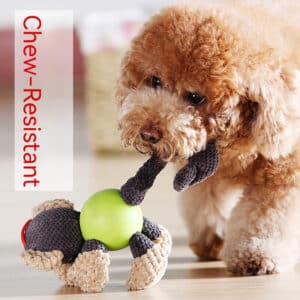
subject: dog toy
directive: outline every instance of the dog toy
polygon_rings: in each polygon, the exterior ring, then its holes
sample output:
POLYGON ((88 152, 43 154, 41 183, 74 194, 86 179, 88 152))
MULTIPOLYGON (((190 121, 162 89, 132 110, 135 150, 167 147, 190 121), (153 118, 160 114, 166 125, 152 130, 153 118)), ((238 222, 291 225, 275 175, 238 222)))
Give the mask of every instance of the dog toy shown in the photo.
POLYGON ((25 250, 22 254, 23 261, 28 265, 35 268, 54 271, 67 285, 76 286, 86 292, 98 292, 102 290, 108 281, 108 267, 110 263, 110 258, 108 250, 113 250, 123 248, 129 244, 134 260, 128 276, 127 286, 129 290, 138 290, 147 288, 159 282, 166 270, 172 242, 171 237, 166 228, 151 221, 144 217, 138 204, 142 202, 146 192, 152 185, 156 176, 164 167, 166 163, 153 156, 140 168, 136 175, 123 185, 120 191, 113 189, 101 191, 93 195, 84 205, 81 213, 73 209, 73 204, 66 200, 59 200, 47 201, 38 206, 33 213, 34 217, 23 226, 21 236, 25 250))
MULTIPOLYGON (((109 250, 114 250, 129 246, 134 258, 131 269, 128 275, 127 286, 129 290, 140 290, 154 285, 161 279, 166 270, 172 243, 171 237, 167 229, 143 217, 139 205, 143 200, 147 191, 153 184, 156 177, 167 164, 154 155, 138 170, 135 176, 129 179, 119 190, 111 189, 99 192, 90 197, 83 207, 81 213, 73 209, 73 205, 70 201, 64 200, 46 201, 33 210, 33 219, 26 222, 21 231, 21 237, 25 250, 22 254, 23 261, 28 265, 35 268, 54 271, 67 285, 76 286, 86 292, 98 292, 102 290, 108 281, 108 269, 110 262, 109 250)), ((208 143, 205 150, 195 154, 188 160, 188 164, 177 173, 174 182, 175 189, 179 191, 205 179, 216 171, 219 161, 217 148, 214 141, 208 143)))
POLYGON ((188 159, 188 163, 176 174, 173 185, 176 191, 181 191, 186 189, 191 186, 196 184, 202 182, 215 173, 218 168, 219 164, 219 153, 216 144, 215 140, 211 140, 207 142, 205 150, 200 152, 196 153, 188 159))

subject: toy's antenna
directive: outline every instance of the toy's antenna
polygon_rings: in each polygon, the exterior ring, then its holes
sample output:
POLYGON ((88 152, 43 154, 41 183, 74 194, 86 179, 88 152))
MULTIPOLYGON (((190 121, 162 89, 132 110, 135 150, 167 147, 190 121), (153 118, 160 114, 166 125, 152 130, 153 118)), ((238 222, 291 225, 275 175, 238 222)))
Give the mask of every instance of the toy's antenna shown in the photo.
POLYGON ((137 172, 135 176, 130 178, 121 188, 121 195, 125 202, 130 205, 139 205, 143 200, 148 189, 152 187, 155 179, 160 172, 166 165, 167 163, 161 160, 155 155, 154 155, 144 163, 144 164, 137 172))

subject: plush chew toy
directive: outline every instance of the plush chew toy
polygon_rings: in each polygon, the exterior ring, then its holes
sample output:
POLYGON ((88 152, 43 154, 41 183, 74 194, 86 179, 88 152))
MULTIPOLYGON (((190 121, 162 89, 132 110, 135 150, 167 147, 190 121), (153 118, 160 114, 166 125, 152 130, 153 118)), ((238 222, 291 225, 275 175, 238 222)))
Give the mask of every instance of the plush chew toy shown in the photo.
POLYGON ((201 182, 205 180, 209 177, 213 175, 216 171, 219 165, 219 155, 215 140, 211 140, 207 142, 205 150, 200 152, 196 153, 188 159, 188 163, 176 174, 174 181, 174 189, 177 191, 181 191, 186 189, 191 186, 201 182))
MULTIPOLYGON (((139 205, 143 200, 147 191, 153 184, 156 177, 166 164, 154 155, 140 168, 135 176, 131 178, 121 187, 120 191, 115 189, 104 190, 93 195, 84 205, 81 213, 73 209, 73 204, 66 200, 60 200, 46 201, 33 210, 33 219, 26 222, 21 231, 21 237, 25 250, 22 255, 23 261, 28 265, 35 268, 54 271, 67 285, 76 286, 86 292, 97 292, 102 290, 108 281, 108 267, 110 263, 109 250, 115 250, 123 248, 129 245, 134 259, 128 278, 127 285, 129 290, 135 290, 144 289, 159 282, 166 270, 172 242, 168 231, 162 226, 152 222, 143 216, 139 205)), ((175 189, 180 190, 203 180, 214 173, 218 165, 218 153, 214 142, 209 142, 206 150, 195 154, 188 163, 177 175, 174 182, 175 189)))

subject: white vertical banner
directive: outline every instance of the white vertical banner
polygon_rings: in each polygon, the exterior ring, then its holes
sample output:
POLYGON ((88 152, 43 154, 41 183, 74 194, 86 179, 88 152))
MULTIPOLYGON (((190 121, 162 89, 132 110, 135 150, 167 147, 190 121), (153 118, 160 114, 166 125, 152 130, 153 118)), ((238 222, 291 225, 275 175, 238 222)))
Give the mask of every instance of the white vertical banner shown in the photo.
POLYGON ((68 10, 39 10, 31 11, 18 9, 15 13, 15 189, 22 191, 69 191, 73 189, 73 12, 68 10))

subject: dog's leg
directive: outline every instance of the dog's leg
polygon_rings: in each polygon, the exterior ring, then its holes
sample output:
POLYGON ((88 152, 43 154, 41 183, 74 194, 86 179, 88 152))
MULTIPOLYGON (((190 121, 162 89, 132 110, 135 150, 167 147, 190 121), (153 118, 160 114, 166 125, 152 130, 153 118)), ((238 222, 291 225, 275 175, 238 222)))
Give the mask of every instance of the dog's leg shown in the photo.
POLYGON ((228 223, 224 248, 224 258, 228 267, 232 272, 243 275, 249 275, 272 274, 286 269, 294 265, 299 254, 298 244, 295 231, 299 228, 299 219, 296 215, 299 210, 299 194, 296 188, 284 186, 276 186, 276 180, 273 184, 263 183, 263 185, 257 185, 250 187, 245 190, 244 197, 234 210, 231 218, 228 223))
POLYGON ((228 219, 233 208, 240 199, 242 191, 241 187, 236 186, 227 180, 220 178, 212 177, 200 184, 190 188, 182 194, 181 204, 183 216, 187 225, 189 233, 189 244, 194 253, 201 259, 211 260, 220 259, 220 252, 223 246, 224 236, 224 227, 228 219))

